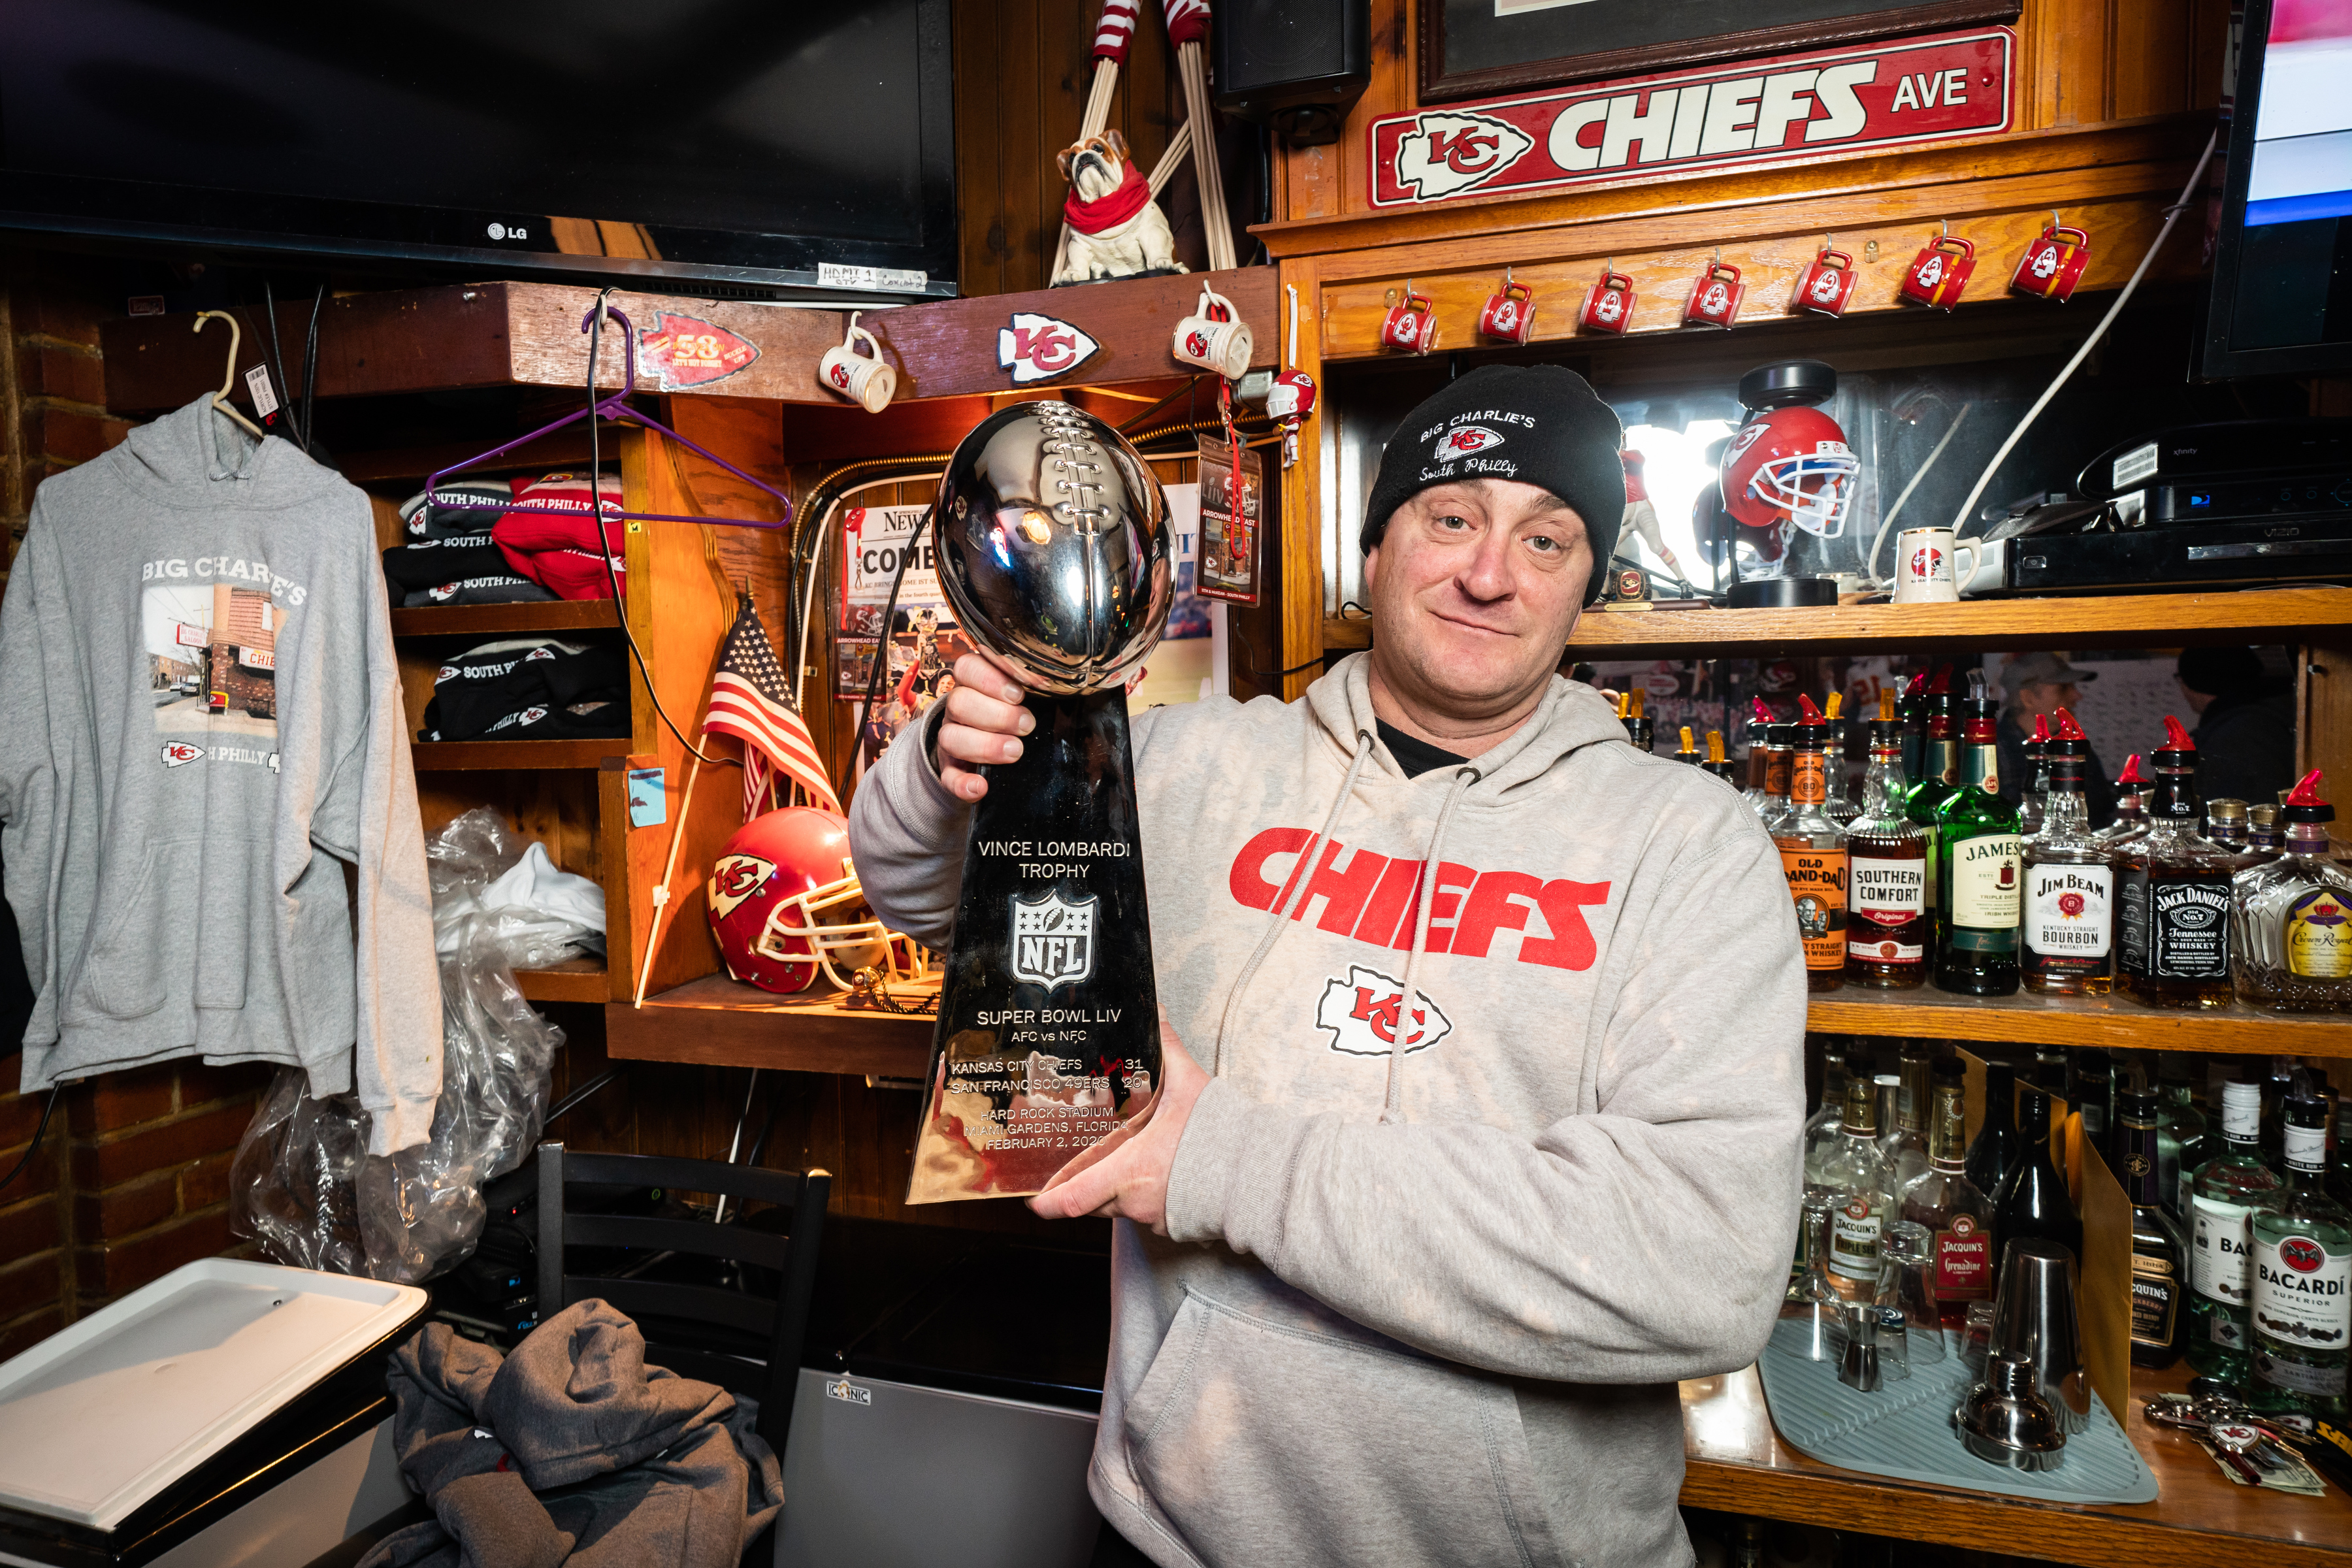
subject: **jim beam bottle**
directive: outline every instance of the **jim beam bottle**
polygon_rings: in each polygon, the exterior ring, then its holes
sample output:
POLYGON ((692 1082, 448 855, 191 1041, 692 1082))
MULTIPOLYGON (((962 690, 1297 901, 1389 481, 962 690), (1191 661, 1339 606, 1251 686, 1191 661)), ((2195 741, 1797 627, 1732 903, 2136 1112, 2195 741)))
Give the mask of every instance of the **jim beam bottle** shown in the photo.
POLYGON ((2041 831, 2024 838, 2021 853, 2025 887, 2022 907, 2021 969, 2024 989, 2042 994, 2105 994, 2113 987, 2116 856, 2100 843, 2089 826, 2084 787, 2089 745, 2070 711, 2060 710, 2059 734, 2048 742, 2043 758, 2049 783, 2041 831))
POLYGON ((1997 704, 1980 694, 1981 674, 1972 671, 1969 679, 1979 693, 1968 700, 1963 784, 1937 807, 1937 922, 1934 981, 1940 989, 1969 994, 2006 996, 2020 988, 2018 922, 2021 912, 2021 853, 2018 809, 2000 797, 1996 726, 1997 704))
POLYGON ((2131 1275, 2131 1361, 2137 1365, 2158 1369, 2170 1366, 2181 1355, 2187 1287, 2187 1244, 2180 1227, 2164 1207, 2157 1101, 2154 1097, 2135 1089, 2118 1094, 2115 1145, 2119 1154, 2117 1169, 2133 1206, 2131 1275))
POLYGON ((1925 1226, 1930 1232, 1936 1300, 1942 1328, 1964 1331, 1969 1304, 1991 1299, 1995 1268, 1990 1202, 1966 1173, 1965 1084, 1958 1058, 1947 1058, 1935 1062, 1927 1149, 1927 1170, 1903 1188, 1899 1217, 1925 1226))
POLYGON ((1884 989, 1907 989, 1922 985, 1927 978, 1930 924, 1927 899, 1928 835, 1906 816, 1900 763, 1902 723, 1891 717, 1892 691, 1882 693, 1881 717, 1871 723, 1869 768, 1864 779, 1863 812, 1847 828, 1849 875, 1846 976, 1850 984, 1884 989))
POLYGON ((1878 1144, 1876 1086, 1868 1071, 1850 1071, 1838 1146, 1822 1166, 1822 1185, 1832 1202, 1827 1274, 1832 1288, 1846 1301, 1869 1302, 1874 1298, 1880 1273, 1882 1238, 1893 1202, 1891 1175, 1878 1144))
POLYGON ((2286 1101, 2284 1132, 2285 1183, 2251 1217, 2252 1283, 2250 1316, 2254 1347, 2251 1403, 2257 1411, 2302 1413, 2341 1421, 2347 1413, 2347 1337, 2352 1337, 2352 1214, 2326 1192, 2325 1184, 2329 1114, 2326 1101, 2315 1095, 2297 1095, 2286 1101))
POLYGON ((2224 1006, 2232 999, 2229 937, 2233 876, 2240 859, 2200 835, 2195 746, 2176 717, 2167 716, 2168 744, 2153 754, 2158 783, 2146 833, 2121 844, 2118 908, 2119 976, 2123 989, 2137 1002, 2166 1008, 2198 1009, 2224 1006))
POLYGON ((2323 774, 2315 770, 2299 783, 2277 813, 2285 829, 2285 846, 2280 856, 2242 869, 2233 876, 2232 963, 2237 995, 2245 1005, 2282 1012, 2352 1012, 2352 878, 2331 858, 2328 826, 2336 814, 2320 794, 2323 774))
POLYGON ((2259 1150, 2262 1084, 2246 1079, 2223 1086, 2221 1152, 2198 1169, 2191 1186, 2190 1253, 2191 1300, 2187 1356, 2191 1367, 2200 1373, 2242 1383, 2250 1371, 2252 1349, 2247 1314, 2252 1289, 2250 1218, 2284 1184, 2259 1150))
POLYGON ((1825 992, 1841 988, 1846 958, 1848 866, 1844 833, 1826 813, 1826 724, 1810 698, 1801 698, 1802 711, 1790 775, 1791 807, 1772 831, 1796 910, 1810 991, 1825 992))

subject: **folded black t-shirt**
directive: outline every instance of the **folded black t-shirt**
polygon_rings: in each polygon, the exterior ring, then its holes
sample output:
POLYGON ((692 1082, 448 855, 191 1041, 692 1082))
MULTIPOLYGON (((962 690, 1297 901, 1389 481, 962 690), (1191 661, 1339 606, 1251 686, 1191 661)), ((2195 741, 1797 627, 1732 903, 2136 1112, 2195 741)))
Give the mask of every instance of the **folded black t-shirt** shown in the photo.
POLYGON ((383 553, 383 563, 388 582, 395 593, 403 594, 470 577, 490 575, 515 576, 512 566, 486 535, 429 541, 386 550, 383 553))
POLYGON ((403 597, 403 607, 412 607, 551 601, 557 596, 538 584, 503 571, 498 574, 468 577, 408 592, 403 597))

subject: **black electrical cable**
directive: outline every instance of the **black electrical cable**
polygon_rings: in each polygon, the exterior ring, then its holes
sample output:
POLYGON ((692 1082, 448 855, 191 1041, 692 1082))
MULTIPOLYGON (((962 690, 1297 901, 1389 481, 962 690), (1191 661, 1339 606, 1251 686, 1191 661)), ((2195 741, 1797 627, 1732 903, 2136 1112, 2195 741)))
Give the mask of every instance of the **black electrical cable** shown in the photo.
POLYGON ((264 280, 265 310, 269 329, 270 372, 274 378, 278 394, 286 407, 288 430, 298 445, 302 445, 299 422, 292 407, 293 389, 286 375, 272 288, 266 277, 264 280))
POLYGON ((605 302, 614 287, 609 286, 599 291, 590 323, 590 348, 586 388, 590 412, 587 421, 591 452, 589 481, 592 518, 613 593, 617 620, 657 715, 680 744, 698 760, 711 765, 743 765, 740 758, 716 757, 703 752, 684 735, 664 708, 642 652, 633 634, 603 511, 599 433, 603 416, 598 412, 597 375, 605 302))
POLYGON ((857 726, 853 735, 854 745, 862 748, 875 701, 888 662, 887 657, 891 645, 892 622, 901 585, 911 561, 919 551, 912 547, 901 550, 901 557, 879 626, 874 659, 857 726))
POLYGON ((542 1121, 542 1128, 554 1122, 600 1090, 625 1075, 627 1068, 624 1067, 613 1068, 567 1093, 548 1111, 542 1121))
POLYGON ((4 1177, 0 1177, 0 1189, 5 1189, 19 1176, 29 1166, 41 1146, 62 1086, 53 1086, 30 1143, 15 1167, 4 1177))
POLYGON ((323 281, 317 286, 306 342, 304 389, 300 404, 299 439, 306 454, 314 456, 313 439, 320 320, 327 288, 323 281))

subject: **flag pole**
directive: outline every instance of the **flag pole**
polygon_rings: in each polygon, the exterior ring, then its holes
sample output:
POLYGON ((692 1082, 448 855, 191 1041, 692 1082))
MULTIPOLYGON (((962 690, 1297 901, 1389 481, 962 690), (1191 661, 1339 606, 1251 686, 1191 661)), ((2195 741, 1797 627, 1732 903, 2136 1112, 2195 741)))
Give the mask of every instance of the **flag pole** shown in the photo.
POLYGON ((682 844, 691 801, 702 760, 698 752, 690 763, 663 878, 652 891, 652 922, 632 1006, 641 1009, 666 909, 670 894, 670 884, 682 844))

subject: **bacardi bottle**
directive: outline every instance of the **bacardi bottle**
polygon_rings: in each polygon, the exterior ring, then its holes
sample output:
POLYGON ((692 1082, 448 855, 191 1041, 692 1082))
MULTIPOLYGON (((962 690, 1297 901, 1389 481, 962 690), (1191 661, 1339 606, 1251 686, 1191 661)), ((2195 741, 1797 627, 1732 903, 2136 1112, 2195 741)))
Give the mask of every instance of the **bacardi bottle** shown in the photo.
POLYGON ((2352 1214, 2325 1190, 2327 1104, 2316 1096, 2296 1096, 2287 1101, 2284 1142, 2287 1181, 2251 1217, 2252 1279, 2251 1318, 2253 1341, 2252 1405, 2261 1412, 2302 1412, 2341 1421, 2347 1414, 2347 1337, 2352 1337, 2352 1214))
POLYGON ((1935 1065, 1927 1170, 1901 1189, 1900 1217, 1925 1226, 1930 1234, 1937 1303, 1942 1328, 1964 1331, 1969 1304, 1990 1299, 1995 1271, 1991 1209, 1989 1198, 1969 1179, 1965 1167, 1965 1086, 1958 1060, 1947 1058, 1935 1065))
POLYGON ((2025 989, 2041 994, 2104 994, 2113 986, 2116 858, 2090 830, 2084 790, 2088 742, 2070 712, 2061 710, 2059 735, 2046 744, 2043 763, 2048 783, 2041 830, 2023 839, 2021 853, 2025 888, 2022 903, 2021 973, 2025 989))
POLYGON ((2250 1371, 2251 1348, 2247 1314, 2252 1290, 2250 1215, 2284 1184, 2260 1152, 2261 1085, 2252 1081, 2233 1081, 2224 1086, 2221 1124, 2222 1152, 2200 1167, 2193 1179, 2189 1228, 2191 1295, 2187 1356, 2191 1367, 2200 1373, 2242 1383, 2250 1371))
POLYGON ((2247 1005, 2282 1012, 2352 1012, 2352 877, 2330 857, 2328 825, 2336 814, 2320 795, 2322 774, 2315 770, 2300 782, 2278 812, 2286 829, 2285 849, 2279 857, 2239 870, 2232 879, 2232 955, 2236 994, 2247 1005))
POLYGON ((2227 1005, 2232 994, 2228 932, 2236 857, 2200 835, 2195 746, 2177 718, 2168 716, 2168 744, 2153 756, 2158 783, 2147 833, 2121 844, 2118 908, 2119 971, 2123 988, 2137 1002, 2167 1008, 2210 1008, 2227 1005))
POLYGON ((1968 700, 1963 784, 1936 808, 1938 895, 1934 983, 1941 989, 1975 995, 2011 995, 2020 985, 2018 926, 2021 911, 2021 848, 2017 809, 2000 796, 1996 703, 1979 695, 1968 700))
POLYGON ((2132 1301, 2130 1357, 2135 1365, 2161 1369, 2180 1357, 2187 1282, 2187 1245, 2181 1228, 2164 1209, 2161 1200, 2163 1185, 2158 1153, 2158 1127, 2155 1098, 2134 1091, 2118 1096, 2116 1147, 2118 1151, 2117 1173, 2133 1205, 2131 1278, 2132 1301))
POLYGON ((1847 952, 1847 855, 1844 832, 1825 813, 1827 736, 1825 720, 1809 698, 1801 698, 1802 712, 1790 776, 1791 806, 1772 830, 1794 903, 1811 992, 1830 992, 1842 987, 1847 952))
POLYGON ((1871 758, 1864 786, 1864 810, 1847 827, 1849 881, 1846 978, 1853 985, 1904 990, 1922 984, 1927 977, 1929 923, 1927 890, 1928 834, 1906 816, 1900 766, 1901 725, 1885 715, 1892 695, 1882 697, 1882 717, 1871 724, 1871 758))
POLYGON ((1880 1273, 1881 1241, 1893 1201, 1891 1174, 1878 1147, 1875 1086, 1867 1073, 1852 1072, 1838 1146, 1823 1167, 1823 1185, 1832 1196, 1827 1271, 1831 1287, 1846 1301, 1867 1302, 1874 1299, 1880 1273))
POLYGON ((2154 784, 2142 772, 2140 754, 2131 753, 2116 784, 2116 816, 2115 821, 2100 831, 2099 837, 2112 848, 2143 835, 2148 826, 2147 806, 2154 784))
POLYGON ((2051 779, 2046 768, 2046 753, 2051 739, 2047 716, 2036 713, 2033 733, 2023 745, 2025 778, 2017 782, 2022 785, 2020 811, 2021 833, 2029 837, 2041 831, 2046 796, 2051 786, 2051 779))

